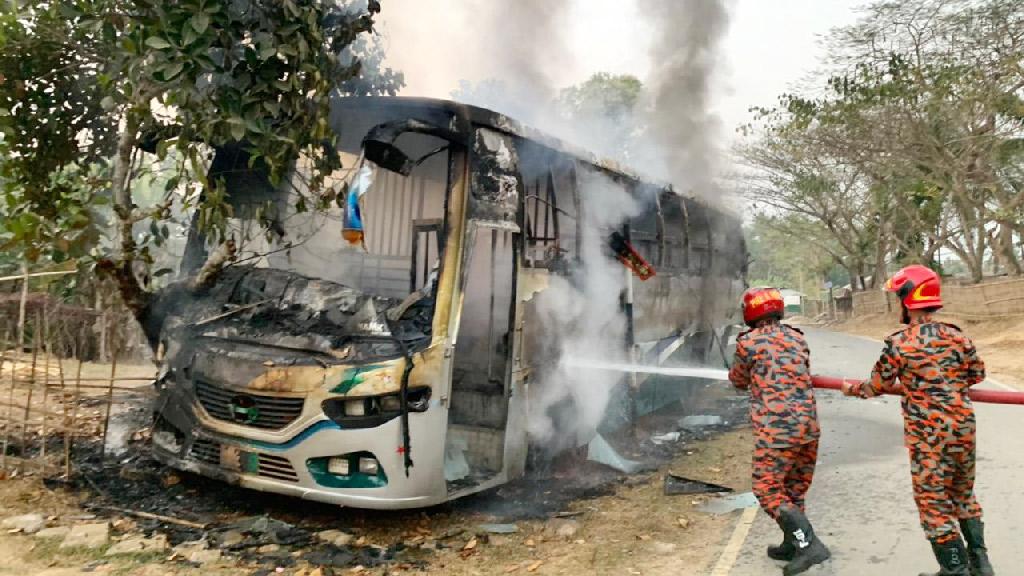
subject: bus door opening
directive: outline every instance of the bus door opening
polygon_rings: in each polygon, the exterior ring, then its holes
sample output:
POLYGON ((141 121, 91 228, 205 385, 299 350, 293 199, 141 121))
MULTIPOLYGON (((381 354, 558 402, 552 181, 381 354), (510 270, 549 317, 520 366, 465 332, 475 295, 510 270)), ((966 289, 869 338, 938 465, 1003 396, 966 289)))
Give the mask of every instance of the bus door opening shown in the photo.
POLYGON ((463 290, 463 306, 454 353, 445 472, 450 491, 478 483, 502 472, 507 420, 512 344, 511 330, 515 289, 515 234, 509 230, 481 227, 471 227, 465 282, 463 290))

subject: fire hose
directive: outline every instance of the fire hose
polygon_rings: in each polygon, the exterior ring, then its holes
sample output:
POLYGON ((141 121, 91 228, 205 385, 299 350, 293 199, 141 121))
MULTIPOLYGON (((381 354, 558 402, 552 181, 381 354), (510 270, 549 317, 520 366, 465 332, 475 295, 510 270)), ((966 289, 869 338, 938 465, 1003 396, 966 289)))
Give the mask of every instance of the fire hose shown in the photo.
MULTIPOLYGON (((1002 391, 974 388, 969 391, 969 396, 973 402, 1000 404, 1007 404, 1024 405, 1024 392, 1014 391, 1002 391)), ((833 390, 841 390, 844 382, 858 382, 855 380, 814 375, 812 378, 812 382, 815 388, 833 390)), ((889 393, 893 395, 900 395, 896 393, 889 393)))

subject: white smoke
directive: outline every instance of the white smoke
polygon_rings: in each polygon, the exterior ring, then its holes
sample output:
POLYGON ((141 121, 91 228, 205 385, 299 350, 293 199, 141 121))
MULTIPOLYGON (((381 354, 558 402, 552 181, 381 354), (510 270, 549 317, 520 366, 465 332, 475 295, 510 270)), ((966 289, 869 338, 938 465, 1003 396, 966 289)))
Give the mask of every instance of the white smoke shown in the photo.
POLYGON ((592 208, 584 210, 580 244, 581 268, 570 278, 553 276, 547 289, 537 295, 537 310, 543 326, 545 349, 557 349, 557 361, 539 376, 538 386, 532 388, 530 434, 536 443, 557 448, 565 448, 590 439, 603 418, 614 387, 621 381, 621 372, 583 368, 569 364, 571 358, 599 358, 611 362, 626 362, 625 340, 626 320, 621 311, 620 298, 625 287, 627 269, 606 253, 606 240, 609 230, 619 227, 624 220, 639 213, 640 205, 620 186, 599 175, 583 172, 580 176, 580 186, 592 208))
MULTIPOLYGON (((604 151, 616 149, 624 130, 595 130, 560 122, 553 105, 560 89, 601 69, 579 74, 578 60, 565 41, 572 17, 587 13, 585 8, 573 13, 569 1, 529 0, 499 2, 492 0, 388 0, 383 15, 391 48, 403 55, 392 64, 404 73, 414 91, 436 97, 456 92, 461 100, 502 112, 583 147, 604 151), (460 87, 456 79, 470 80, 460 87)), ((583 266, 570 279, 552 275, 549 287, 535 296, 547 343, 557 349, 559 360, 551 365, 532 386, 530 431, 534 440, 557 448, 589 440, 604 417, 616 385, 622 381, 621 373, 569 365, 566 358, 599 358, 608 362, 626 362, 625 323, 620 300, 625 287, 626 269, 604 251, 607 234, 637 213, 640 207, 620 186, 597 176, 580 177, 580 190, 587 207, 580 245, 583 266)), ((724 0, 635 0, 651 31, 649 71, 638 121, 647 131, 629 152, 630 162, 647 173, 673 183, 679 191, 713 198, 720 146, 718 121, 709 110, 717 54, 728 23, 724 0)), ((606 41, 627 44, 636 40, 626 37, 609 37, 606 41)))

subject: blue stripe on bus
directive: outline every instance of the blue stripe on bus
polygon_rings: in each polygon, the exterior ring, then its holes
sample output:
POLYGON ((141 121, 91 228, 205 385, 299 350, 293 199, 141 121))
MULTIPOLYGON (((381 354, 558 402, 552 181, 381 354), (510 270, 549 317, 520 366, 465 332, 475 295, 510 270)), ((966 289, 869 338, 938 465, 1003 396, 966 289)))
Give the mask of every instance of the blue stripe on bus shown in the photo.
POLYGON ((238 438, 236 437, 228 437, 232 441, 236 441, 243 445, 257 447, 265 450, 276 451, 282 451, 290 449, 309 438, 316 433, 326 429, 337 430, 342 429, 338 424, 330 420, 322 420, 315 423, 284 443, 277 444, 268 442, 238 438))

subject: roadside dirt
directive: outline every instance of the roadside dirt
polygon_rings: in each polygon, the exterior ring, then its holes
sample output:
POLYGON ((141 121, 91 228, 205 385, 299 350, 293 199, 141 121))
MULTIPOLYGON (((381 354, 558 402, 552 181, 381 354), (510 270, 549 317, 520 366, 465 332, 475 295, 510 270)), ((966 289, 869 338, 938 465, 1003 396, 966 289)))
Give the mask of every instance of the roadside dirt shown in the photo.
MULTIPOLYGON (((989 375, 1002 383, 1024 389, 1024 356, 1021 352, 1024 348, 1024 320, 1011 318, 980 321, 973 321, 951 315, 938 314, 937 319, 959 325, 974 342, 985 364, 989 375)), ((837 330, 881 340, 901 327, 895 315, 885 314, 876 314, 856 318, 830 325, 830 329, 837 330)))
MULTIPOLYGON (((0 574, 58 576, 87 573, 139 576, 170 574, 178 576, 263 575, 322 576, 357 574, 451 574, 455 576, 530 574, 670 575, 708 572, 735 523, 736 513, 713 517, 695 509, 710 496, 664 496, 663 485, 667 473, 733 487, 738 492, 749 491, 750 430, 715 428, 684 434, 681 444, 654 447, 648 437, 678 419, 678 413, 661 418, 651 417, 639 427, 635 449, 623 449, 623 456, 638 459, 658 454, 660 465, 651 472, 627 476, 578 457, 561 463, 542 478, 531 478, 448 505, 420 511, 380 512, 343 509, 237 488, 216 481, 163 468, 145 456, 146 440, 141 440, 116 462, 83 461, 77 480, 69 485, 27 476, 0 481, 0 519, 33 512, 43 515, 51 527, 109 521, 112 543, 122 539, 163 534, 172 546, 199 539, 217 540, 217 529, 196 530, 112 512, 103 505, 140 510, 221 526, 264 515, 295 528, 298 542, 271 549, 226 550, 223 559, 195 565, 168 551, 107 557, 105 547, 94 550, 59 550, 57 541, 0 531, 0 574), (363 565, 315 566, 307 561, 308 554, 332 550, 312 537, 320 530, 336 529, 352 535, 352 545, 339 550, 369 561, 363 565), (481 524, 514 524, 515 534, 489 534, 481 524)), ((715 405, 725 406, 726 422, 745 422, 745 407, 727 388, 716 384, 710 398, 689 404, 690 413, 701 413, 715 405)), ((622 438, 608 438, 621 446, 622 438)))

